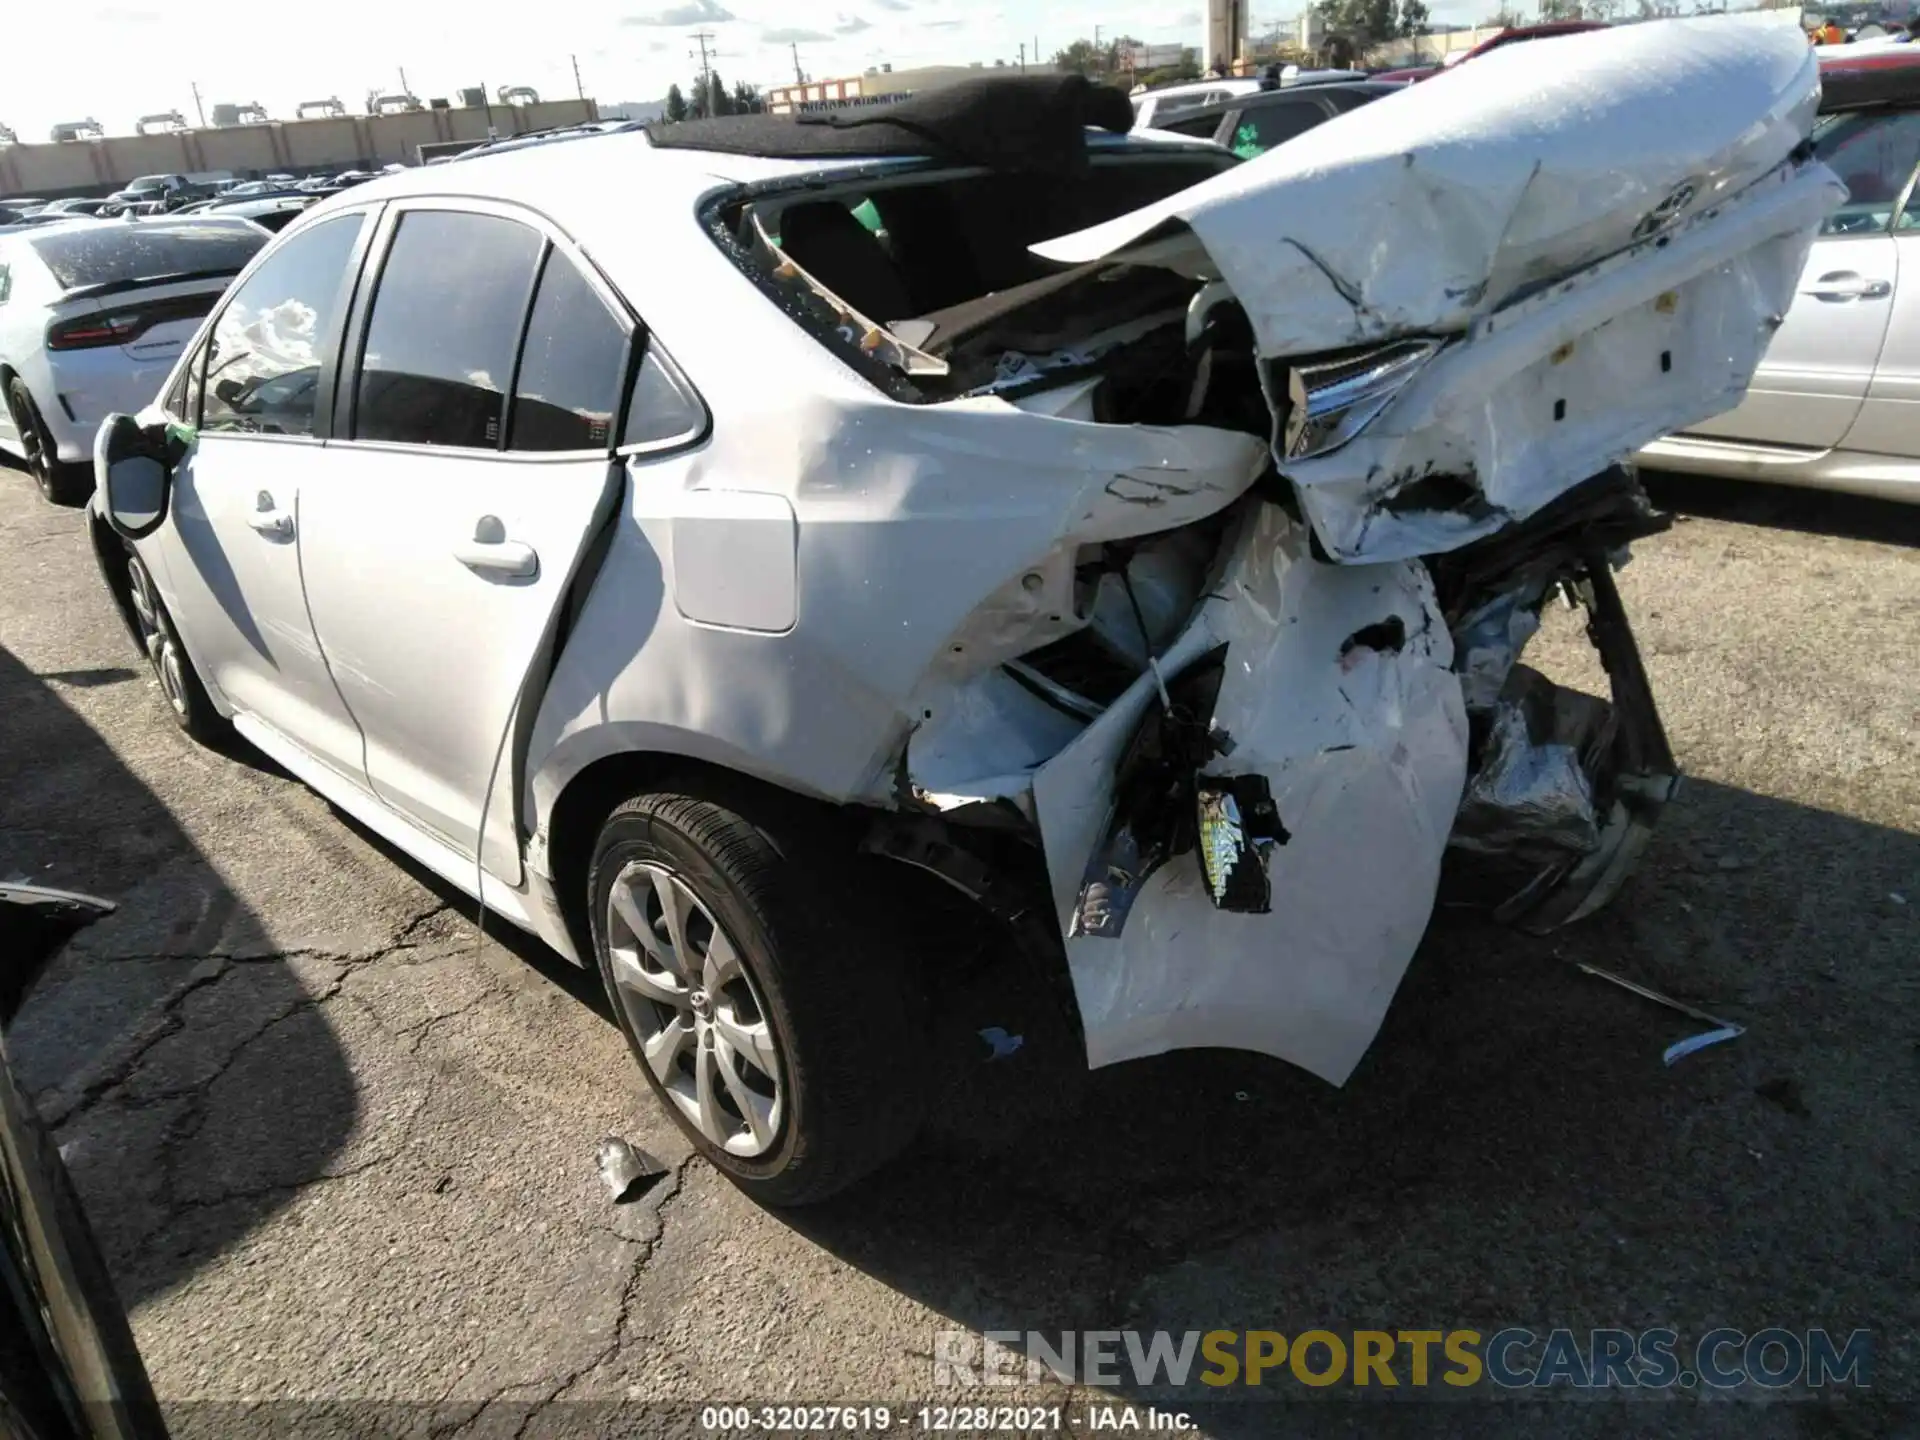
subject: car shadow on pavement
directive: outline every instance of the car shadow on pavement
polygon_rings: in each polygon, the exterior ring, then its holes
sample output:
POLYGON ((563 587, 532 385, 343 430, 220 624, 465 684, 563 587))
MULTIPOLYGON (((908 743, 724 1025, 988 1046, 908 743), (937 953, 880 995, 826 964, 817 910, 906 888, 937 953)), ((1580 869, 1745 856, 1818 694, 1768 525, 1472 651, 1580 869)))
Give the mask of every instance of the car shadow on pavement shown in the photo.
MULTIPOLYGON (((1657 507, 1680 515, 1920 548, 1920 503, 1909 504, 1830 491, 1667 472, 1642 471, 1642 478, 1657 507)), ((1916 488, 1915 501, 1920 502, 1920 488, 1916 488)))
MULTIPOLYGON (((58 1140, 128 1307, 184 1276, 207 1254, 224 1248, 341 1160, 362 1105, 342 1047, 314 1005, 344 962, 314 950, 288 955, 176 821, 167 806, 54 687, 96 694, 121 679, 144 684, 145 669, 40 676, 0 647, 0 706, 7 741, 0 767, 0 874, 110 899, 119 909, 77 937, 43 974, 6 1036, 10 1064, 58 1140)), ((164 766, 184 740, 158 727, 148 764, 164 766)))
MULTIPOLYGON (((1617 904, 1580 926, 1540 938, 1495 925, 1474 909, 1441 908, 1372 1049, 1342 1090, 1277 1061, 1227 1050, 1179 1053, 1082 1074, 1037 973, 1015 959, 984 966, 966 982, 939 1046, 947 1071, 931 1126, 916 1151, 861 1190, 786 1218, 812 1241, 969 1331, 1139 1331, 1424 1329, 1623 1326, 1814 1325, 1912 1335, 1911 1223, 1890 1223, 1920 1190, 1920 1156, 1884 1137, 1920 1134, 1920 980, 1914 972, 1920 837, 1708 782, 1692 781, 1617 904), (1577 961, 1618 972, 1749 1027, 1744 1036, 1663 1066, 1663 1048, 1709 1027, 1576 969, 1577 961), (976 1032, 995 1024, 1023 1041, 999 1060, 976 1032)), ((1134 1382, 1121 1346, 1116 1400, 1201 1402, 1355 1396, 1350 1384, 1315 1392, 1283 1375, 1260 1391, 1215 1391, 1190 1380, 1178 1393, 1134 1382)), ((1241 1402, 1207 1414, 1211 1434, 1265 1433, 1303 1418, 1299 1406, 1241 1402)), ((996 1399, 992 1392, 939 1389, 935 1335, 902 1335, 937 1401, 996 1399)), ((1470 1406, 1461 1433, 1486 1433, 1486 1408, 1470 1406)), ((1337 1407, 1366 1434, 1378 1412, 1337 1407)))

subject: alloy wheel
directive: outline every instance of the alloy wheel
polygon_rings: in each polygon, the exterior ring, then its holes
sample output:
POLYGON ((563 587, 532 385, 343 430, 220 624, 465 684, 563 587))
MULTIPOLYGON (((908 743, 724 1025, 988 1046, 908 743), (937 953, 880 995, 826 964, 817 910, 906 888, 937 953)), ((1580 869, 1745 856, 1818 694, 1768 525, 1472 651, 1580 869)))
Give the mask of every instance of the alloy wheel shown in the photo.
POLYGON ((769 1151, 780 1134, 784 1108, 783 1060, 759 990, 738 947, 683 878, 655 862, 627 863, 613 883, 608 901, 607 936, 617 997, 639 1041, 643 1057, 664 1092, 708 1141, 734 1155, 749 1159, 769 1151))
POLYGON ((147 569, 137 556, 130 556, 128 562, 131 601, 141 641, 168 701, 179 716, 186 716, 188 701, 183 659, 178 642, 165 616, 147 569))

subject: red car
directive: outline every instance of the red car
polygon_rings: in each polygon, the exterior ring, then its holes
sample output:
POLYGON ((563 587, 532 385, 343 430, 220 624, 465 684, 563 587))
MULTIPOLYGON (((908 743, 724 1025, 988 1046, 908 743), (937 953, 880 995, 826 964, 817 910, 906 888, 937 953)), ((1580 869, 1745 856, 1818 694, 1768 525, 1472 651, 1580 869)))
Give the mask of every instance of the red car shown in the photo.
POLYGON ((1426 79, 1473 59, 1493 49, 1514 43, 1606 28, 1605 22, 1582 20, 1569 20, 1526 26, 1509 27, 1466 52, 1451 64, 1407 68, 1376 73, 1371 78, 1378 80, 1415 81, 1426 79))

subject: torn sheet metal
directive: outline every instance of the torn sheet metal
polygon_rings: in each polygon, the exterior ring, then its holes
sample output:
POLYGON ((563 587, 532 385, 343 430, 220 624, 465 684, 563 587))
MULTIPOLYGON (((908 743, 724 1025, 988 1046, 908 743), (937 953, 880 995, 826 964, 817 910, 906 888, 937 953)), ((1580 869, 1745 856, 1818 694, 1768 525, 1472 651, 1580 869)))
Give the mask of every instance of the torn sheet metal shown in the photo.
MULTIPOLYGON (((1244 1047, 1290 1061, 1336 1084, 1344 1082, 1371 1041, 1429 918, 1444 848, 1465 780, 1468 730, 1448 636, 1424 568, 1414 564, 1338 567, 1313 562, 1306 529, 1274 505, 1250 506, 1224 550, 1225 573, 1159 664, 1175 677, 1223 643, 1228 648, 1211 719, 1233 747, 1202 766, 1202 778, 1260 777, 1290 839, 1265 850, 1269 913, 1245 913, 1215 904, 1199 853, 1180 854, 1158 867, 1135 896, 1117 936, 1070 935, 1065 946, 1092 1066, 1194 1046, 1244 1047), (1353 634, 1392 616, 1401 621, 1398 647, 1342 647, 1353 634)), ((1149 673, 1034 777, 1034 799, 1063 935, 1071 929, 1089 863, 1114 811, 1114 774, 1159 689, 1149 673)))
POLYGON ((1456 647, 1455 669, 1461 680, 1464 703, 1470 713, 1490 710, 1495 705, 1522 650, 1540 626, 1539 608, 1544 584, 1517 587, 1490 598, 1453 627, 1456 647))
POLYGON ((1112 221, 1033 247, 1046 258, 1077 264, 1103 258, 1140 259, 1129 247, 1156 242, 1158 263, 1226 281, 1247 311, 1263 355, 1305 355, 1399 336, 1456 332, 1534 283, 1555 279, 1620 249, 1658 227, 1711 207, 1784 161, 1808 133, 1818 104, 1818 63, 1791 17, 1746 15, 1652 22, 1501 49, 1476 59, 1469 80, 1449 74, 1337 117, 1247 163, 1112 221))
POLYGON ((1336 118, 1244 165, 1121 218, 1034 248, 1057 261, 1120 259, 1225 282, 1247 313, 1260 354, 1277 363, 1267 388, 1276 416, 1276 455, 1330 556, 1372 562, 1445 552, 1525 517, 1637 446, 1729 407, 1747 387, 1777 316, 1787 308, 1815 231, 1844 193, 1825 166, 1792 158, 1811 127, 1818 101, 1818 67, 1796 26, 1784 16, 1734 16, 1652 22, 1506 48, 1476 60, 1467 80, 1449 74, 1336 118), (1390 396, 1369 399, 1370 420, 1351 422, 1330 452, 1301 459, 1287 366, 1317 364, 1348 348, 1414 340, 1447 340, 1428 361, 1397 368, 1390 396))

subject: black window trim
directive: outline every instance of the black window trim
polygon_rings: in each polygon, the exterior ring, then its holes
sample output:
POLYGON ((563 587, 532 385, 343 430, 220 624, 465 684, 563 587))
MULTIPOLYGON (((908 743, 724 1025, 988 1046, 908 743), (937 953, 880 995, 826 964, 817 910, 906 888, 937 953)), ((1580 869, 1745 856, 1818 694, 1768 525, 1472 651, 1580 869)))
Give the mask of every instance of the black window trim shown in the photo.
POLYGON ((589 458, 653 457, 700 443, 711 430, 711 409, 662 348, 656 360, 694 410, 698 423, 682 435, 659 441, 629 444, 619 442, 642 360, 654 348, 645 323, 595 264, 590 254, 548 215, 532 206, 491 197, 437 193, 408 196, 387 202, 369 247, 339 352, 340 366, 335 386, 331 445, 340 448, 492 459, 526 465, 573 463, 589 458), (488 450, 403 441, 361 439, 353 435, 359 375, 364 356, 368 324, 388 255, 402 217, 417 210, 498 216, 530 227, 545 241, 523 304, 503 420, 500 449, 488 450), (627 335, 612 441, 607 446, 567 451, 518 451, 505 448, 511 433, 512 407, 533 308, 547 264, 556 252, 573 264, 627 335))
POLYGON ((340 356, 350 310, 364 273, 371 243, 383 217, 384 202, 373 202, 329 211, 310 222, 298 221, 268 242, 223 293, 218 305, 210 312, 188 348, 182 364, 161 392, 167 405, 183 382, 198 396, 194 414, 176 417, 194 428, 197 443, 208 436, 203 430, 205 386, 204 370, 209 340, 225 311, 262 262, 283 244, 314 228, 348 216, 360 216, 361 224, 336 296, 333 322, 321 346, 322 362, 316 381, 316 405, 312 430, 305 436, 232 430, 211 431, 211 437, 221 441, 272 442, 306 445, 324 444, 331 439, 336 407, 317 398, 333 396, 337 381, 340 356), (197 370, 198 388, 190 384, 197 370))

